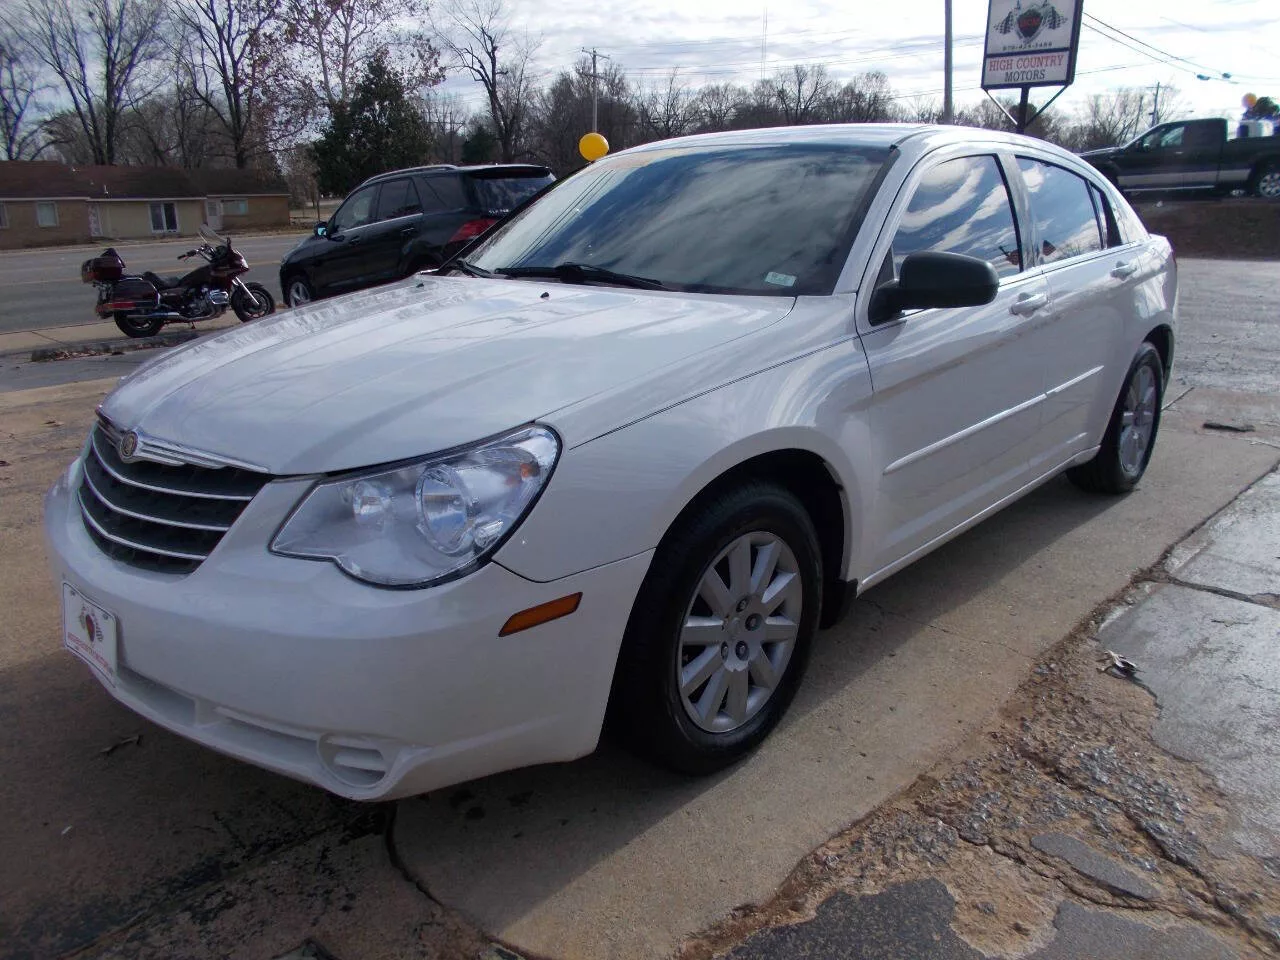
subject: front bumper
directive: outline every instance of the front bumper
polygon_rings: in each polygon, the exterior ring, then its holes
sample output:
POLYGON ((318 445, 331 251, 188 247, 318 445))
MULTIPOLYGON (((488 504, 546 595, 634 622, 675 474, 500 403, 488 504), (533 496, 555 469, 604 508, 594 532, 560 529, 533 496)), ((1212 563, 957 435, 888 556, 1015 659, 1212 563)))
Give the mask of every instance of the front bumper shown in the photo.
POLYGON ((45 524, 54 574, 118 617, 118 675, 106 686, 119 701, 165 728, 234 757, 309 782, 351 799, 375 800, 410 795, 519 766, 572 759, 593 751, 598 739, 621 636, 651 555, 647 553, 548 583, 531 582, 492 562, 468 577, 425 590, 383 590, 355 582, 329 563, 277 557, 265 549, 270 538, 310 481, 277 481, 264 487, 206 561, 188 576, 149 572, 112 560, 100 551, 84 529, 74 494, 80 479, 77 463, 50 489, 45 502, 45 524), (512 613, 581 591, 581 607, 570 616, 501 639, 498 632, 512 613))

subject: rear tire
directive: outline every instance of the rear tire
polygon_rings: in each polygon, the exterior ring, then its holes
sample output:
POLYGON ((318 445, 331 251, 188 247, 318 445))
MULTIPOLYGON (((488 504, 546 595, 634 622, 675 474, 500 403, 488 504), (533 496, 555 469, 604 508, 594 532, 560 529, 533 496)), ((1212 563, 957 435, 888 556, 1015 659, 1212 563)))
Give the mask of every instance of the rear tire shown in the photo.
POLYGON ((1115 405, 1099 451, 1091 461, 1066 471, 1069 479, 1080 488, 1091 492, 1117 494, 1129 492, 1137 485, 1150 461, 1159 426, 1164 387, 1164 372, 1159 353, 1152 344, 1144 341, 1132 362, 1115 405))
POLYGON ((237 287, 231 295, 231 307, 241 322, 248 322, 267 316, 275 311, 275 303, 273 297, 266 287, 259 283, 249 283, 244 285, 249 292, 248 296, 243 288, 237 287))
POLYGON ((304 276, 296 274, 289 277, 286 281, 284 288, 285 303, 291 307, 297 307, 316 300, 315 291, 304 276))
POLYGON ((158 335, 164 324, 164 320, 155 318, 135 317, 123 312, 116 312, 113 318, 118 328, 127 336, 131 338, 146 338, 158 335))
POLYGON ((822 603, 822 565, 819 541, 807 511, 788 490, 757 479, 697 505, 684 516, 659 547, 633 607, 620 652, 609 703, 610 725, 633 750, 682 773, 708 774, 736 762, 762 742, 785 713, 803 676, 822 603))

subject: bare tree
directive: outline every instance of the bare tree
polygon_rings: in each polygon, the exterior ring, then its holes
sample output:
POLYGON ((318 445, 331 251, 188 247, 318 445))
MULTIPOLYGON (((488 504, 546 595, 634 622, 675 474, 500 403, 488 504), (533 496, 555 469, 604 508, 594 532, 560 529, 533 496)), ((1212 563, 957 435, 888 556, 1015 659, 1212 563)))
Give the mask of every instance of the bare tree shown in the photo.
POLYGON ((681 136, 692 131, 697 124, 699 112, 695 96, 688 86, 679 80, 678 70, 673 69, 662 86, 638 93, 639 112, 642 134, 646 139, 662 139, 681 136))
POLYGON ((501 158, 509 162, 516 159, 520 152, 534 93, 531 63, 537 44, 526 35, 517 35, 512 28, 510 14, 502 0, 447 0, 436 24, 451 65, 466 73, 483 86, 488 104, 489 122, 498 141, 501 158))
POLYGON ((699 118, 699 129, 705 131, 717 131, 729 129, 737 112, 747 95, 742 88, 732 84, 722 83, 702 87, 696 94, 695 105, 699 118))
POLYGON ((247 168, 257 152, 265 146, 269 137, 262 127, 265 92, 278 63, 283 39, 279 14, 282 0, 178 0, 176 15, 181 31, 178 61, 184 70, 186 86, 223 129, 235 167, 247 168))
POLYGON ((861 123, 886 121, 892 117, 893 95, 887 76, 878 70, 857 75, 830 95, 826 119, 836 122, 854 122, 861 123))
POLYGON ((438 52, 424 32, 407 28, 407 24, 424 22, 427 14, 426 0, 283 0, 284 38, 302 57, 296 68, 303 80, 311 84, 318 80, 320 97, 331 114, 339 106, 347 104, 367 65, 380 54, 414 86, 429 86, 441 80, 438 52))
POLYGON ((13 24, 0 20, 0 134, 5 160, 33 159, 41 150, 39 125, 35 121, 39 97, 47 88, 33 58, 26 50, 20 33, 13 24))
POLYGON ((140 73, 161 54, 165 9, 163 0, 26 0, 21 11, 25 36, 34 55, 55 74, 71 100, 71 107, 85 134, 95 163, 109 165, 115 163, 116 148, 124 115, 132 101, 140 73))
POLYGON ((834 86, 823 65, 809 66, 795 63, 789 71, 780 72, 772 82, 774 95, 788 125, 810 123, 819 117, 825 103, 831 96, 834 86))

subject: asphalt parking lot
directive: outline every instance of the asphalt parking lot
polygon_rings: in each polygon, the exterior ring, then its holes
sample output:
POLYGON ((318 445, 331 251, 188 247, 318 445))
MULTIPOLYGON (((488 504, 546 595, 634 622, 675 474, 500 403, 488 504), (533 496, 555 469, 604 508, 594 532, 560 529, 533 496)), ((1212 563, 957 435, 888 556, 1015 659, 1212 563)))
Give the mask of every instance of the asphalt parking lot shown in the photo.
POLYGON ((312 938, 337 958, 477 957, 499 943, 532 957, 632 957, 671 956, 689 938, 746 904, 766 902, 813 849, 900 795, 988 726, 1046 653, 1104 601, 1280 462, 1280 264, 1183 261, 1179 354, 1156 455, 1138 492, 1118 500, 1092 498, 1056 481, 868 593, 845 622, 820 635, 805 684, 784 724, 752 759, 714 778, 688 781, 653 769, 610 746, 577 763, 519 771, 392 805, 360 806, 213 754, 151 726, 116 704, 59 645, 57 596, 45 568, 39 525, 41 495, 81 444, 95 405, 128 358, 64 361, 65 376, 0 362, 0 713, 8 733, 0 742, 0 903, 0 957, 126 956, 275 958, 312 938))

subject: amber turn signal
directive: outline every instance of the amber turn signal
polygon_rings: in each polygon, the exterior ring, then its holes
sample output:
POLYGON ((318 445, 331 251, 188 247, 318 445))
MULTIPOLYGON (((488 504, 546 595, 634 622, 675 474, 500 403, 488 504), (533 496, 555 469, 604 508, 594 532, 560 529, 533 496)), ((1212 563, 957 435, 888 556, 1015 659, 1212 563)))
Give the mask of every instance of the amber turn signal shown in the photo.
POLYGON ((583 594, 579 592, 513 614, 506 622, 498 635, 504 637, 556 619, 562 618, 576 612, 583 594))

